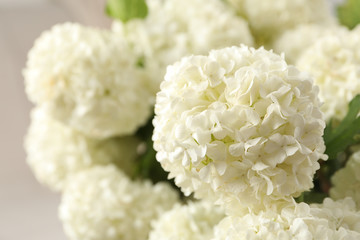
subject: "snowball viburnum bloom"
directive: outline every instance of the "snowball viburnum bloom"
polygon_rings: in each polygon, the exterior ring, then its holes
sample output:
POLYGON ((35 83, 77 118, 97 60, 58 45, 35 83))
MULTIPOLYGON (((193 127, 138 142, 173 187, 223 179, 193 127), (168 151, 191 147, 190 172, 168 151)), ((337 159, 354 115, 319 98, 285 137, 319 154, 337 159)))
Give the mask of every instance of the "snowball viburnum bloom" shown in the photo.
POLYGON ((324 104, 321 108, 325 115, 326 120, 333 118, 340 120, 346 115, 348 108, 348 104, 356 95, 360 93, 360 52, 359 48, 360 42, 360 27, 350 31, 344 31, 339 34, 335 33, 319 39, 301 55, 296 64, 299 68, 312 74, 315 82, 320 87, 320 97, 324 104))
POLYGON ((131 136, 118 138, 111 138, 103 140, 92 139, 66 126, 47 115, 44 110, 38 107, 32 111, 31 116, 32 121, 25 139, 25 148, 27 155, 27 161, 39 181, 48 186, 53 190, 58 191, 62 190, 67 178, 71 175, 82 170, 89 168, 95 165, 115 164, 130 176, 134 172, 135 164, 135 159, 137 155, 137 147, 140 141, 135 137, 131 136))
MULTIPOLYGON (((348 231, 352 231, 356 233, 357 238, 352 239, 360 239, 360 211, 356 208, 356 204, 352 198, 348 197, 336 201, 330 198, 325 198, 322 204, 310 204, 311 210, 311 214, 317 218, 323 219, 327 219, 329 223, 329 227, 333 230, 338 230, 342 228, 346 229, 348 231)), ((340 237, 336 239, 341 239, 340 237)), ((352 236, 351 234, 348 235, 352 236)))
POLYGON ((337 171, 333 176, 331 180, 334 186, 330 190, 330 196, 335 199, 341 199, 347 197, 351 197, 356 203, 359 210, 360 208, 360 174, 359 176, 360 168, 360 150, 351 156, 347 163, 345 167, 337 171))
POLYGON ((287 31, 282 34, 273 44, 273 48, 275 52, 282 53, 282 51, 285 55, 286 61, 289 63, 295 64, 298 59, 307 48, 312 46, 319 38, 329 35, 336 34, 344 34, 348 31, 345 27, 341 27, 336 25, 326 27, 321 25, 315 24, 303 24, 305 25, 300 25, 293 29, 287 31))
POLYGON ((149 232, 151 229, 151 221, 157 218, 164 212, 170 209, 178 200, 177 192, 169 185, 165 183, 158 183, 154 185, 149 181, 139 182, 133 182, 129 179, 119 170, 114 167, 115 166, 97 166, 72 176, 69 180, 62 197, 62 201, 59 210, 59 214, 64 226, 65 233, 72 240, 86 239, 87 240, 117 240, 121 239, 134 240, 147 240, 149 232))
POLYGON ((29 53, 26 67, 23 71, 27 95, 31 101, 43 107, 51 116, 77 130, 93 138, 104 138, 116 135, 124 135, 134 133, 139 126, 145 123, 151 113, 151 104, 150 95, 143 84, 143 77, 136 67, 136 60, 126 43, 109 31, 85 27, 78 24, 67 23, 56 25, 50 30, 43 33, 36 41, 29 53))
POLYGON ((227 198, 237 201, 245 208, 252 207, 254 211, 260 210, 270 201, 298 195, 313 186, 313 175, 319 167, 318 158, 327 158, 323 154, 325 148, 322 136, 325 123, 319 109, 318 88, 314 86, 310 77, 292 66, 288 66, 282 57, 261 48, 257 50, 243 46, 211 51, 208 56, 195 56, 187 57, 169 67, 155 105, 154 131, 153 138, 157 159, 186 195, 195 192, 196 197, 214 196, 227 202, 227 198))
POLYGON ((153 229, 150 233, 149 240, 183 240, 187 239, 196 240, 210 240, 213 236, 213 227, 219 223, 225 216, 224 211, 218 207, 212 205, 212 203, 205 201, 200 201, 196 202, 190 202, 185 205, 177 205, 169 211, 164 213, 160 218, 152 223, 153 229))
POLYGON ((325 0, 279 0, 275 1, 271 0, 228 0, 238 9, 240 9, 240 14, 243 14, 249 22, 252 31, 258 40, 263 40, 259 43, 273 38, 285 31, 295 27, 300 24, 315 23, 327 25, 336 22, 335 18, 332 14, 328 2, 325 0))
POLYGON ((205 54, 212 49, 242 44, 253 45, 253 40, 246 21, 238 15, 222 1, 216 0, 147 0, 149 11, 146 19, 135 19, 126 23, 114 22, 112 28, 121 38, 125 38, 130 42, 142 63, 147 73, 150 73, 151 79, 147 84, 154 94, 159 90, 160 83, 164 78, 167 65, 171 64, 178 60, 182 57, 193 54, 205 54))
POLYGON ((255 240, 297 240, 312 239, 317 240, 321 239, 326 240, 337 240, 341 239, 352 240, 356 240, 360 238, 359 226, 360 216, 360 212, 356 211, 354 202, 350 198, 342 201, 335 202, 330 199, 325 199, 324 204, 314 205, 309 205, 302 203, 286 207, 279 213, 271 211, 266 211, 262 212, 257 215, 250 213, 242 217, 234 216, 229 216, 225 218, 215 227, 214 232, 215 237, 211 240, 236 240, 240 239, 255 240))

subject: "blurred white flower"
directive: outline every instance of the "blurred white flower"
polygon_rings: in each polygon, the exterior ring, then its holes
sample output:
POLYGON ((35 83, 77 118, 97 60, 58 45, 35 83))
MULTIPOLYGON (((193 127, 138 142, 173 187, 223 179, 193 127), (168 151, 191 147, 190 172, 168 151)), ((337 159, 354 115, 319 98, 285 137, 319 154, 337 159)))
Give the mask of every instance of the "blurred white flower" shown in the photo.
POLYGON ((213 236, 213 229, 225 216, 224 212, 220 208, 215 206, 211 203, 206 201, 201 201, 197 202, 190 202, 185 205, 177 205, 171 210, 165 213, 157 220, 153 222, 153 229, 150 233, 149 240, 210 240, 213 236))
POLYGON ((229 216, 223 219, 215 228, 215 236, 212 240, 236 240, 240 239, 255 240, 304 240, 308 240, 312 239, 317 240, 340 240, 338 239, 355 240, 360 239, 360 223, 360 212, 356 212, 354 208, 354 204, 350 198, 343 201, 335 202, 330 199, 325 199, 324 204, 314 205, 309 205, 302 203, 285 207, 280 214, 273 211, 268 211, 262 212, 257 215, 250 213, 242 217, 234 216, 229 216))
POLYGON ((140 60, 144 65, 147 72, 151 74, 152 80, 148 83, 148 87, 153 91, 154 95, 159 90, 160 82, 163 81, 166 70, 166 66, 177 61, 182 57, 193 54, 206 54, 212 49, 242 44, 253 45, 253 40, 246 21, 240 17, 236 15, 234 11, 221 1, 217 0, 147 0, 149 11, 148 16, 143 20, 135 19, 124 24, 120 22, 114 22, 112 27, 113 31, 119 34, 120 38, 126 38, 132 45, 140 60))
POLYGON ((48 186, 53 190, 58 191, 62 190, 67 177, 77 172, 96 165, 115 164, 131 177, 135 169, 135 159, 137 155, 136 150, 140 140, 133 136, 118 138, 111 138, 104 140, 98 140, 89 138, 80 133, 75 131, 50 117, 40 108, 35 108, 30 115, 32 121, 25 139, 25 147, 27 154, 27 161, 39 181, 48 186))
POLYGON ((253 32, 260 44, 265 42, 281 33, 294 27, 300 24, 317 23, 327 25, 336 22, 334 15, 331 12, 330 6, 327 0, 248 0, 228 0, 240 13, 246 17, 253 32))
POLYGON ((348 104, 356 95, 360 93, 360 53, 359 49, 360 41, 360 26, 352 31, 341 31, 339 34, 335 33, 319 39, 301 55, 296 64, 299 68, 312 74, 315 82, 320 88, 320 98, 325 104, 320 108, 324 112, 326 120, 333 118, 340 120, 345 116, 348 110, 348 104))
POLYGON ((56 25, 50 30, 43 33, 36 41, 29 53, 26 67, 23 72, 25 79, 26 91, 30 100, 37 104, 42 105, 50 115, 77 130, 91 137, 98 138, 104 138, 116 135, 133 134, 140 125, 144 124, 150 115, 151 106, 150 95, 143 84, 141 75, 135 67, 136 58, 130 51, 127 45, 110 31, 94 29, 76 24, 66 23, 64 24, 56 25))
POLYGON ((233 7, 234 7, 239 15, 246 17, 244 6, 246 0, 227 0, 228 3, 233 7))
POLYGON ((295 64, 297 60, 306 49, 316 42, 320 37, 322 37, 333 34, 346 34, 347 30, 345 27, 335 26, 330 26, 326 27, 321 25, 315 24, 305 24, 297 26, 296 28, 284 32, 273 44, 273 48, 275 52, 282 53, 282 51, 285 55, 286 61, 289 63, 295 64))
POLYGON ((330 190, 330 196, 335 199, 341 199, 347 197, 351 197, 356 203, 358 208, 360 209, 360 154, 360 150, 352 155, 346 164, 346 166, 335 173, 332 178, 333 187, 330 190))
POLYGON ((353 231, 358 233, 354 235, 359 237, 355 239, 360 239, 360 211, 356 208, 356 204, 352 198, 348 197, 336 201, 330 198, 325 198, 322 204, 311 204, 311 214, 317 218, 322 219, 327 219, 329 227, 333 230, 337 230, 343 228, 349 231, 353 231))
POLYGON ((175 190, 170 186, 165 183, 159 183, 152 185, 150 181, 138 182, 131 182, 124 174, 114 167, 110 166, 98 166, 79 173, 70 178, 63 194, 59 212, 60 218, 63 223, 65 232, 70 240, 117 240, 121 239, 132 240, 147 240, 151 227, 151 221, 157 218, 164 212, 170 209, 178 200, 178 196, 175 190))
POLYGON ((174 178, 176 183, 186 195, 195 192, 195 197, 199 198, 216 195, 217 199, 222 199, 221 204, 236 200, 242 208, 251 207, 254 212, 274 203, 269 201, 297 196, 302 192, 313 187, 313 175, 319 167, 318 158, 327 158, 323 154, 325 148, 322 136, 325 124, 319 109, 318 88, 314 86, 310 77, 292 66, 288 66, 282 57, 261 48, 257 50, 243 46, 227 48, 210 52, 209 56, 193 56, 185 58, 169 67, 155 104, 154 132, 153 136, 154 147, 157 152, 157 159, 165 170, 170 172, 169 177, 174 178))

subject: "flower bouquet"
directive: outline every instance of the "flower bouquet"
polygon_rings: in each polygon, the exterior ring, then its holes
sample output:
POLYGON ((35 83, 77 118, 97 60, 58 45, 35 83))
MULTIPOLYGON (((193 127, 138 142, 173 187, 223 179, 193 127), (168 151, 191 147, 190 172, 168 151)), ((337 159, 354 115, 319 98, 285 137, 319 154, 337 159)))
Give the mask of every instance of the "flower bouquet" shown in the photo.
POLYGON ((31 114, 32 121, 25 140, 28 163, 39 182, 62 194, 59 215, 69 240, 192 240, 333 239, 360 240, 360 149, 360 50, 360 27, 356 27, 360 6, 356 0, 350 0, 339 7, 337 17, 332 13, 328 1, 321 0, 107 0, 106 13, 114 19, 111 29, 98 29, 74 23, 60 24, 45 32, 35 42, 23 72, 27 96, 36 105, 31 114))

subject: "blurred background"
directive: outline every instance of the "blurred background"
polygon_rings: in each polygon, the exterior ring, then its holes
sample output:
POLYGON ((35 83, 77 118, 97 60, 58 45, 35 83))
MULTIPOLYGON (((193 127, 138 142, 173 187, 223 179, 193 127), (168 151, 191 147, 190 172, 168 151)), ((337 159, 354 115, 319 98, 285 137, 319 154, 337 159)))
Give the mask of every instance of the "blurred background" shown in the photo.
POLYGON ((57 217, 57 210, 60 200, 60 195, 52 192, 38 183, 25 162, 26 157, 23 148, 23 139, 29 124, 29 113, 32 106, 27 99, 24 92, 23 78, 21 72, 25 65, 27 53, 40 33, 55 24, 68 21, 75 21, 94 26, 108 27, 110 23, 103 12, 105 0, 12 0, 0 0, 0 110, 1 114, 0 127, 0 147, 1 151, 0 184, 0 240, 66 240, 60 222, 57 217))
MULTIPOLYGON (((1 114, 0 127, 0 144, 2 163, 0 169, 0 240, 66 240, 57 216, 57 210, 60 200, 60 195, 51 192, 36 181, 25 161, 26 157, 23 148, 23 139, 29 124, 29 113, 32 106, 26 99, 21 71, 25 65, 27 53, 40 33, 55 24, 68 21, 75 21, 88 25, 106 27, 110 26, 110 21, 103 12, 105 0, 0 0, 0 110, 1 114)), ((328 0, 334 3, 338 3, 344 0, 328 0)))

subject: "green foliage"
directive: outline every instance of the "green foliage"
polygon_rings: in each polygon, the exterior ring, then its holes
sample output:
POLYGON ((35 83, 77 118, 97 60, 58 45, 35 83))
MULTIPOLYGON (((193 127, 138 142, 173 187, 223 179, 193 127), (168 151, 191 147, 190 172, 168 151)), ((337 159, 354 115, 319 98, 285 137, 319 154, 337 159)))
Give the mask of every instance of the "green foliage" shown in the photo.
POLYGON ((340 23, 346 26, 351 29, 355 27, 359 22, 360 24, 360 1, 358 0, 347 0, 344 4, 338 7, 337 12, 340 23))
POLYGON ((115 19, 121 20, 124 23, 130 20, 135 18, 139 18, 141 19, 146 17, 148 13, 148 8, 146 4, 145 0, 107 0, 106 8, 105 11, 107 15, 115 19))
POLYGON ((338 156, 338 154, 343 152, 350 146, 354 144, 359 142, 360 126, 360 117, 358 116, 360 111, 360 95, 357 95, 350 103, 348 112, 344 119, 340 123, 337 127, 333 127, 332 121, 326 126, 324 134, 324 139, 326 147, 326 153, 329 157, 329 159, 336 159, 338 156))
POLYGON ((304 202, 309 204, 314 203, 322 203, 325 197, 326 199, 327 195, 327 194, 324 193, 311 191, 312 192, 303 192, 299 197, 295 199, 297 203, 304 202))
POLYGON ((324 139, 326 147, 325 153, 329 156, 329 161, 320 161, 320 168, 316 173, 314 180, 314 188, 309 192, 305 192, 295 200, 298 202, 315 203, 321 203, 324 198, 328 196, 329 189, 331 188, 330 180, 334 173, 343 166, 349 156, 350 156, 349 149, 353 144, 359 143, 360 125, 360 116, 358 116, 360 111, 360 93, 349 103, 349 109, 347 114, 343 120, 339 123, 334 124, 331 120, 327 125, 324 132, 324 139))
POLYGON ((137 160, 137 168, 135 174, 135 178, 146 179, 151 179, 155 183, 161 181, 168 181, 167 178, 168 173, 164 171, 160 164, 156 159, 156 152, 153 148, 153 143, 152 138, 153 128, 152 121, 153 117, 151 117, 147 123, 147 124, 142 127, 137 131, 136 136, 143 141, 143 152, 139 156, 137 160))

